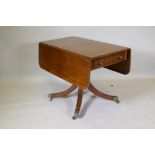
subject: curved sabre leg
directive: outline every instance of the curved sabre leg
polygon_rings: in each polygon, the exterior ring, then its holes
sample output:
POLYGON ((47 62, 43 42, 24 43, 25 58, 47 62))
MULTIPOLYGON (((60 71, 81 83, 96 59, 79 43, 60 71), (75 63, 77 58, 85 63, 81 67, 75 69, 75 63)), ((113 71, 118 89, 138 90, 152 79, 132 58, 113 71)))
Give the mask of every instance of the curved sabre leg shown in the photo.
POLYGON ((83 89, 78 88, 80 89, 78 89, 78 94, 76 108, 74 114, 75 115, 71 118, 74 120, 80 117, 79 114, 82 102, 83 93, 83 89))
POLYGON ((55 97, 63 97, 67 95, 73 91, 78 87, 74 85, 73 85, 66 90, 61 92, 48 94, 48 96, 51 100, 55 97))
POLYGON ((117 96, 114 96, 106 94, 98 90, 90 83, 89 87, 88 88, 94 95, 95 93, 95 95, 108 100, 112 100, 116 102, 117 103, 119 103, 119 100, 117 96))

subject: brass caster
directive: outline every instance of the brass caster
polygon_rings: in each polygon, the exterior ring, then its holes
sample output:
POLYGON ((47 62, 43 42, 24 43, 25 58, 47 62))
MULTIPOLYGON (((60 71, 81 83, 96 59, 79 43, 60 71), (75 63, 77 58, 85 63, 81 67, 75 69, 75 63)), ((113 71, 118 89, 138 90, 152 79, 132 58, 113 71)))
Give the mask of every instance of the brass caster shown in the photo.
POLYGON ((53 95, 52 94, 48 94, 48 96, 50 99, 51 102, 53 98, 53 95))
POLYGON ((80 116, 78 113, 74 113, 74 116, 71 118, 74 120, 81 117, 80 116))
POLYGON ((120 102, 117 96, 116 97, 115 95, 114 100, 118 105, 120 102))

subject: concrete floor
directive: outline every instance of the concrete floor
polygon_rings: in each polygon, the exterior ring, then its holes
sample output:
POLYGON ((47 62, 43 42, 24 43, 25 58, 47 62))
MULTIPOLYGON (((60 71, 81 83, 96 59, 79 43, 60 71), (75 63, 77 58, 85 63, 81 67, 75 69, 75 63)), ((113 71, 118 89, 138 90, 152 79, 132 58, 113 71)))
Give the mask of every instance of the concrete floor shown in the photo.
POLYGON ((77 90, 72 93, 71 97, 53 99, 52 103, 48 98, 47 95, 50 91, 51 92, 59 91, 68 88, 69 84, 61 81, 57 81, 31 80, 6 80, 0 81, 0 128, 107 128, 111 129, 116 128, 155 128, 155 79, 130 79, 126 80, 95 80, 93 83, 97 88, 107 93, 119 96, 120 100, 120 104, 116 104, 115 102, 104 100, 98 97, 94 97, 90 92, 86 91, 83 99, 83 103, 81 111, 81 118, 76 120, 71 119, 75 108, 76 100, 76 94, 77 90))

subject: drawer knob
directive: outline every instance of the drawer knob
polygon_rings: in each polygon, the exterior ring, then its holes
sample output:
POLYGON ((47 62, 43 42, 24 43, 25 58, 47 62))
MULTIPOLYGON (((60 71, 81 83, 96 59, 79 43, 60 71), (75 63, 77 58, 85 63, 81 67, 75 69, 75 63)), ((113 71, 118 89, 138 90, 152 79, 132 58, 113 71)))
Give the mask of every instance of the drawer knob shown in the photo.
POLYGON ((120 56, 119 59, 122 60, 123 58, 123 56, 120 56))
POLYGON ((97 65, 102 65, 104 63, 101 61, 97 63, 99 64, 97 65))

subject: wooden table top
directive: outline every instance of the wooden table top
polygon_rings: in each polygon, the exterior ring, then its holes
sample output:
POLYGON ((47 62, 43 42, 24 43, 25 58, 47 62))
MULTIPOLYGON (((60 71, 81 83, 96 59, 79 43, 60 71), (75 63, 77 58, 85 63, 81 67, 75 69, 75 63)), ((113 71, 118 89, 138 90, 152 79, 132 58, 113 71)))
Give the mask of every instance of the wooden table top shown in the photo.
POLYGON ((81 88, 88 88, 90 80, 90 74, 91 70, 97 69, 102 67, 124 74, 128 74, 130 70, 131 50, 130 48, 120 46, 91 40, 78 37, 65 37, 67 38, 62 38, 48 41, 40 42, 39 45, 39 63, 40 67, 49 72, 81 88))
POLYGON ((113 54, 113 53, 122 51, 127 50, 129 50, 129 48, 121 46, 105 43, 88 39, 77 37, 67 37, 65 38, 64 38, 52 40, 41 42, 43 44, 61 49, 78 54, 82 56, 84 56, 92 59, 95 58, 101 57, 109 54, 113 54))

